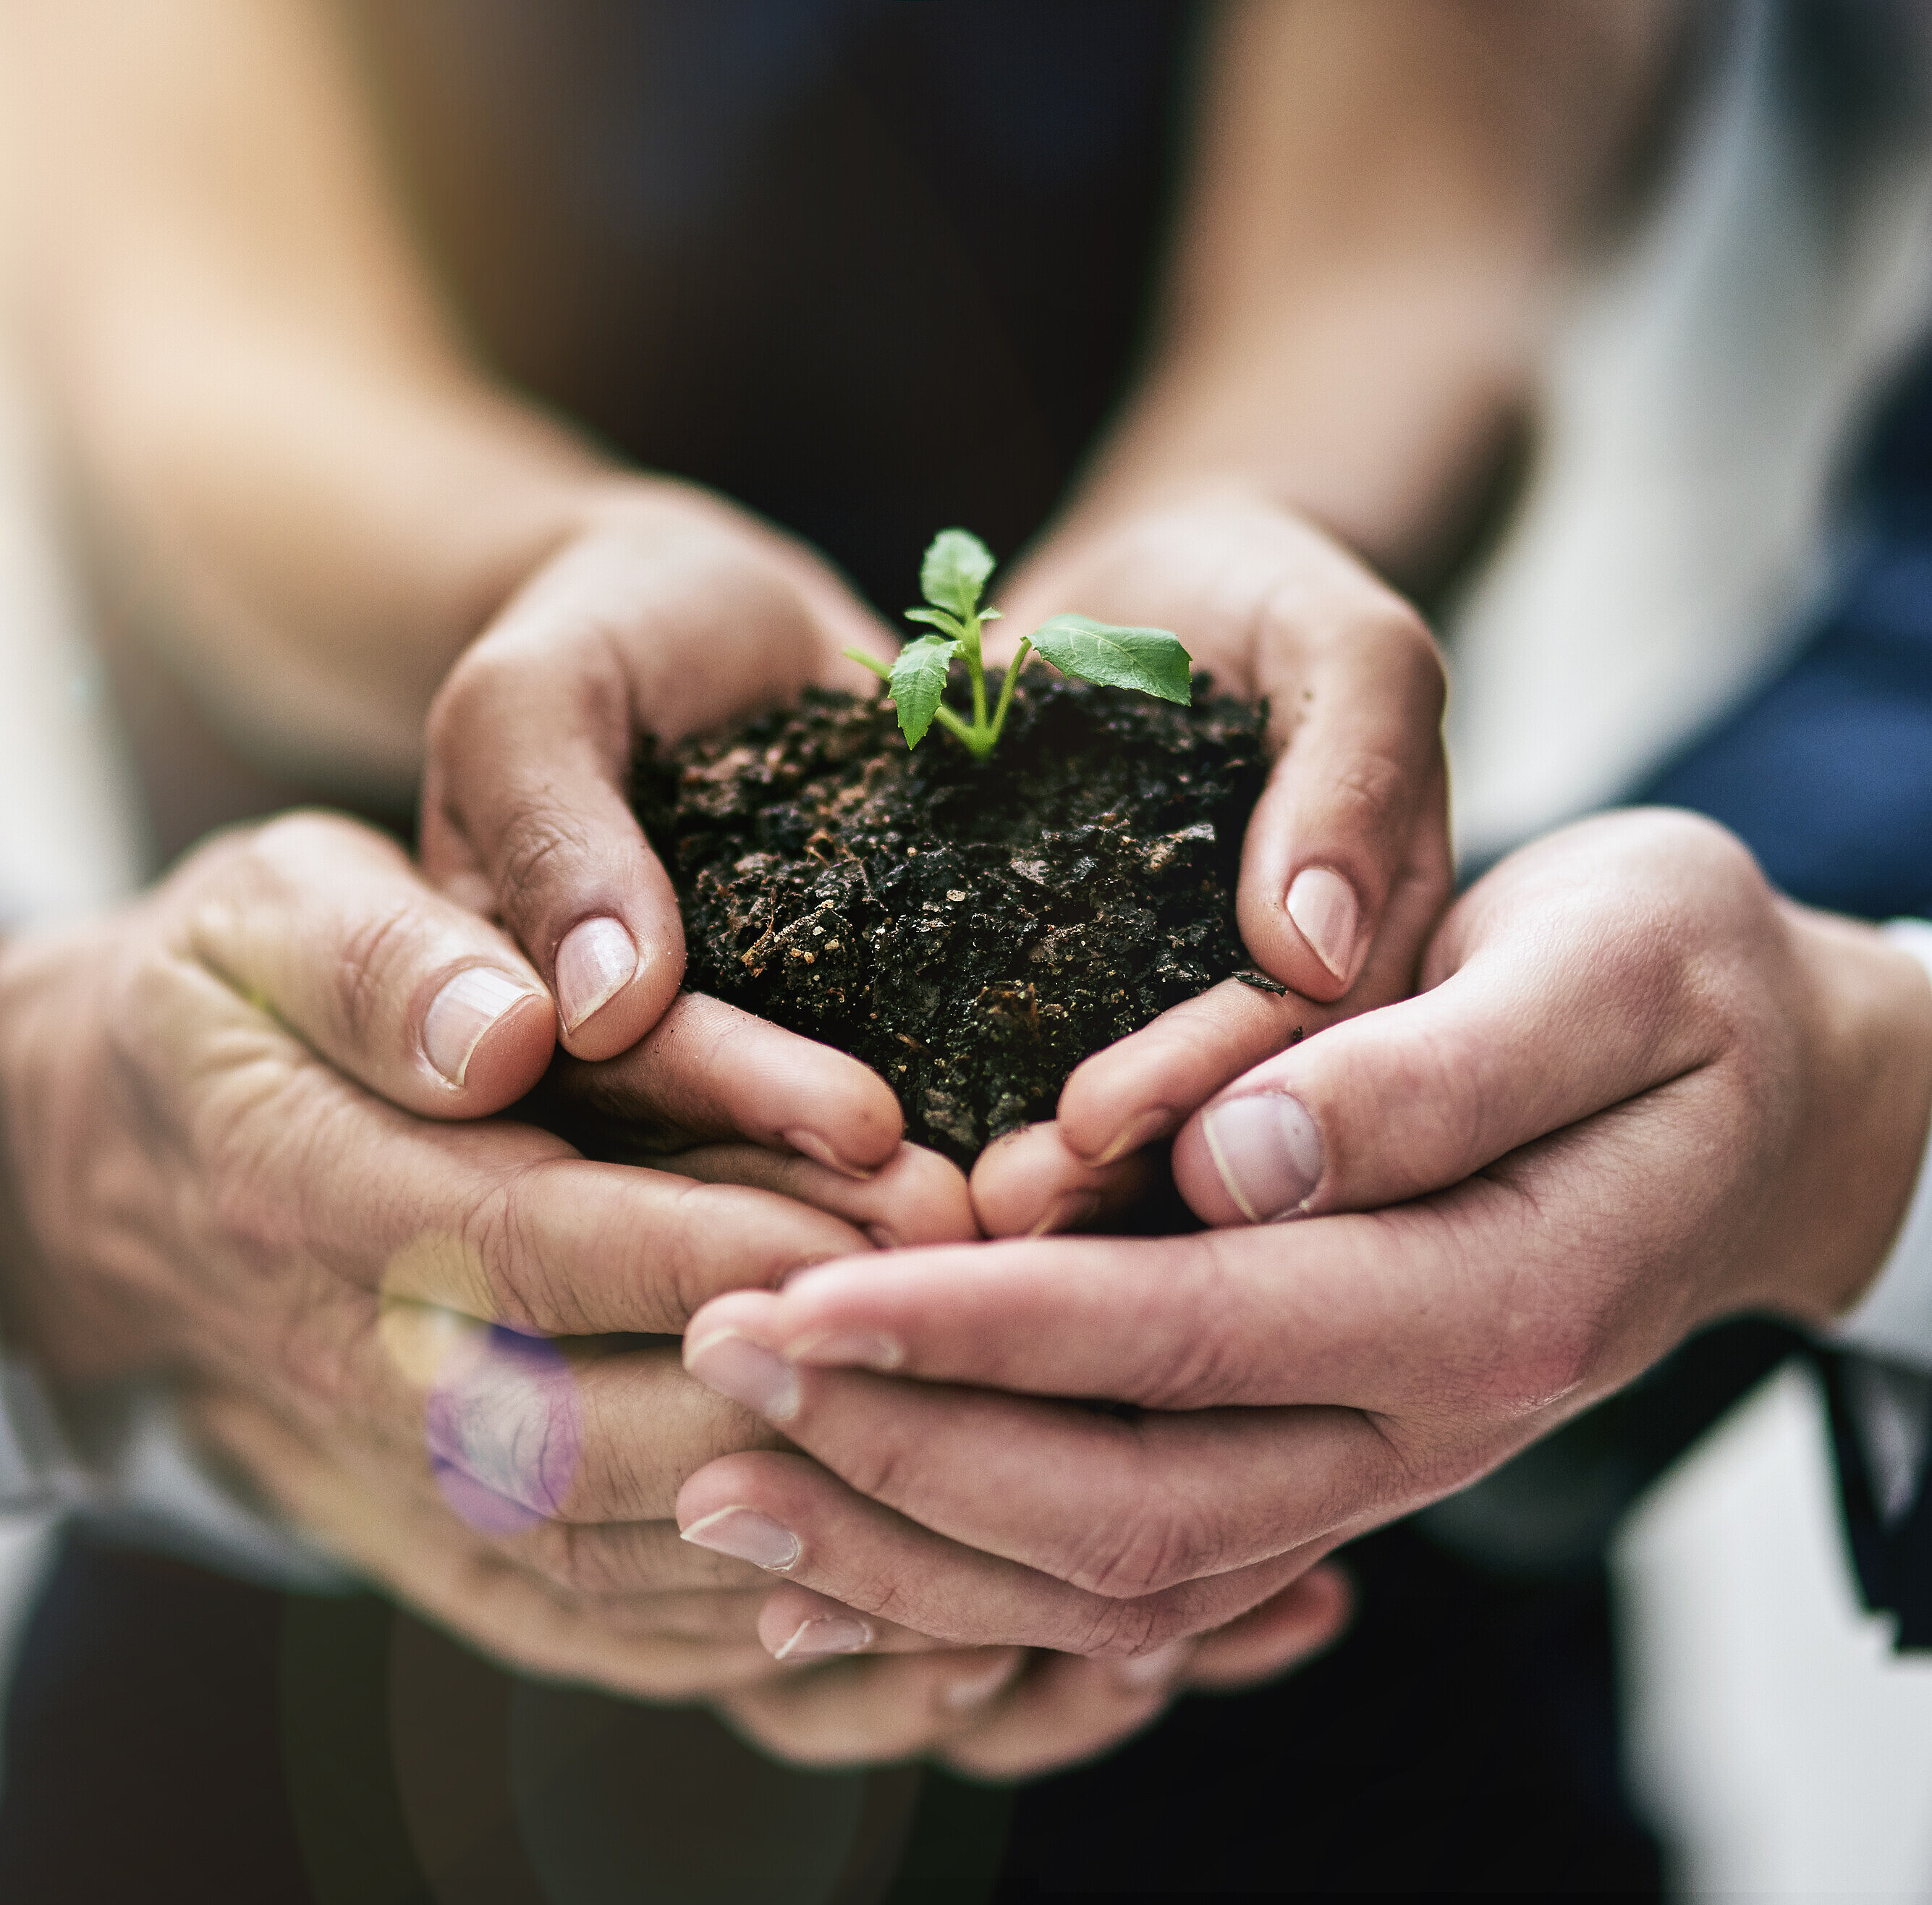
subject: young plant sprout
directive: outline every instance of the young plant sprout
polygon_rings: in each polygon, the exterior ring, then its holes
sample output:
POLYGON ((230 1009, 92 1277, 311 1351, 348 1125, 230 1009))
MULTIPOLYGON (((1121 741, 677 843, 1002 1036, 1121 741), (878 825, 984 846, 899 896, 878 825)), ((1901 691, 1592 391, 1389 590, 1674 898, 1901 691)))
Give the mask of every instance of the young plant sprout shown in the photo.
POLYGON ((998 743, 1011 705, 1014 687, 1030 653, 1036 649, 1064 674, 1098 684, 1128 688, 1186 706, 1191 702, 1190 657, 1174 633, 1158 628, 1115 626, 1075 614, 1057 614, 1021 642, 989 720, 982 653, 982 629, 1000 611, 980 602, 995 561, 982 542, 966 530, 940 531, 924 554, 920 584, 926 605, 906 611, 908 619, 938 630, 908 641, 890 667, 854 647, 843 651, 885 679, 908 748, 917 747, 935 720, 957 738, 977 759, 984 759, 998 743), (973 699, 970 720, 943 699, 950 664, 956 656, 965 662, 973 699))

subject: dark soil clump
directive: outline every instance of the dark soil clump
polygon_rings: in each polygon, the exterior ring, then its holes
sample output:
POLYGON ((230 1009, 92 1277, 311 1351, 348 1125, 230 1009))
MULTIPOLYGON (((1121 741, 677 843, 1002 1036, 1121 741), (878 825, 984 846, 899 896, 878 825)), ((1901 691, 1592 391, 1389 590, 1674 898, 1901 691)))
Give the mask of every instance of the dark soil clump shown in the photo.
POLYGON ((1233 906, 1242 833, 1266 774, 1261 711, 1222 698, 1184 707, 1044 675, 1027 679, 997 753, 982 765, 938 731, 916 751, 908 750, 884 702, 808 690, 802 705, 640 760, 635 804, 680 895, 688 946, 688 985, 857 1056, 896 1087, 910 1137, 967 1164, 993 1136, 1052 1113, 1061 1083, 1081 1059, 1246 966, 1233 906))

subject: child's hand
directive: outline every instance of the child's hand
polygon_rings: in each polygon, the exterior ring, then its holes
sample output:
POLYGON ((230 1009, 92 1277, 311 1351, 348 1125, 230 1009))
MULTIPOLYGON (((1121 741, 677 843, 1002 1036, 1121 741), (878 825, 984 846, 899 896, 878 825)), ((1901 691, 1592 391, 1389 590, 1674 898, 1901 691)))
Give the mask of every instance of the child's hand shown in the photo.
POLYGON ((536 570, 452 671, 430 710, 422 831, 423 864, 430 879, 475 909, 499 918, 520 942, 556 1000, 561 1042, 579 1058, 604 1059, 628 1049, 656 1023, 677 992, 685 963, 678 909, 669 880, 630 811, 626 791, 633 753, 644 735, 667 742, 784 698, 814 680, 866 690, 873 679, 839 652, 852 643, 890 657, 898 646, 824 563, 800 545, 706 493, 668 482, 617 485, 583 529, 536 570))

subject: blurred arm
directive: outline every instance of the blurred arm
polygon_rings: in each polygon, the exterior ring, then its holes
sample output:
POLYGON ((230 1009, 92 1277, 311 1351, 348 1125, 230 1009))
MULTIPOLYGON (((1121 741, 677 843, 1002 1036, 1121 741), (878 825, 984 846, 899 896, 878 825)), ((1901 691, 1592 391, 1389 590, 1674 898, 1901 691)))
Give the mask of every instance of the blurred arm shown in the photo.
POLYGON ((390 201, 345 53, 309 0, 9 0, 2 16, 20 160, 28 334, 95 520, 174 668, 232 735, 340 789, 394 797, 415 778, 428 699, 450 662, 538 560, 574 528, 602 466, 564 431, 490 386, 440 309, 390 201))
POLYGON ((1073 529, 1209 482, 1240 482, 1310 517, 1376 566, 1403 575, 1435 554, 1521 401, 1556 269, 1609 201, 1649 131, 1684 40, 1689 10, 1676 0, 1245 0, 1227 10, 1209 47, 1194 168, 1150 374, 1096 467, 1073 529))

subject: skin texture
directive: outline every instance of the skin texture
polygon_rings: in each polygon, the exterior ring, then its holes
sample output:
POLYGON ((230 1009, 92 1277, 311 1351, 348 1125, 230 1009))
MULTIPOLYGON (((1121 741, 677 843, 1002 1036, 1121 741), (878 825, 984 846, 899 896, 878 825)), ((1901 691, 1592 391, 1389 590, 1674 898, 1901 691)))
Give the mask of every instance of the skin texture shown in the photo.
MULTIPOLYGON (((1082 487, 1005 592, 1013 626, 1064 606, 1173 626, 1224 680, 1274 696, 1280 762, 1245 855, 1242 915, 1256 956, 1298 992, 1200 1002, 1190 1035, 1143 1034, 1070 1083, 1059 1123, 992 1154, 972 1188, 837 1169, 890 1157, 884 1114, 810 1122, 829 1056, 705 1032, 701 1005, 674 1005, 682 954, 668 887, 616 792, 636 735, 675 735, 815 679, 864 682, 838 648, 890 644, 815 556, 716 497, 624 468, 493 382, 439 302, 382 177, 349 58, 311 0, 5 1, 6 112, 36 189, 20 206, 26 328, 75 485, 141 635, 206 717, 249 756, 360 798, 404 796, 420 773, 427 869, 458 906, 437 917, 550 997, 478 1050, 457 1097, 422 1068, 421 1018, 435 989, 386 917, 416 911, 364 864, 328 918, 279 863, 373 848, 232 843, 88 934, 8 953, 0 1076, 32 1251, 5 1296, 54 1369, 76 1382, 165 1363, 200 1391, 226 1445, 319 1527, 371 1528, 364 1564, 500 1651, 620 1685, 660 1685, 584 1611, 586 1595, 748 1591, 572 1531, 658 1524, 686 1469, 666 1453, 698 1421, 693 1460, 774 1438, 674 1383, 666 1351, 566 1351, 583 1456, 567 1480, 520 1468, 513 1399, 550 1378, 440 1324, 380 1330, 386 1303, 564 1332, 673 1330, 706 1297, 862 1246, 869 1224, 909 1245, 984 1227, 1024 1233, 1097 1215, 1202 1098, 1326 1017, 1401 996, 1447 886, 1437 657, 1416 616, 1358 560, 1418 574, 1448 538, 1521 395, 1545 285, 1616 177, 1667 63, 1681 8, 1634 0, 1309 0, 1229 6, 1210 48, 1193 182, 1145 380, 1082 487), (616 1062, 672 1152, 700 1140, 685 1183, 614 1182, 516 1126, 424 1127, 502 1107, 556 1042, 581 1060, 616 1062), (441 1356, 478 1392, 446 1422, 446 1458, 542 1525, 490 1540, 439 1509, 422 1440, 441 1356), (1312 867, 1342 883, 1320 911, 1332 963, 1288 912, 1288 889, 1312 867), (562 1591, 571 1617, 484 1615, 479 1568, 517 1609, 562 1591), (682 1240, 662 1264, 637 1260, 634 1202, 682 1240), (196 925, 208 882, 248 930, 196 925), (765 1114, 780 1077, 802 1108, 789 1125, 765 1114), (736 1175, 764 1188, 710 1197, 688 1182, 736 1175), (600 959, 572 935, 611 921, 600 959), (335 1149, 284 1134, 340 1131, 335 1149)), ((1144 1686, 1125 1705, 1077 1658, 1028 1666, 986 1769, 1076 1756, 1158 1710, 1144 1686)), ((1343 1618, 1336 1576, 1277 1570, 1190 1621, 1266 1606, 1167 1670, 1226 1677, 1298 1658, 1343 1618)), ((806 1756, 908 1750, 908 1706, 771 1697, 740 1717, 806 1756)), ((752 1699, 721 1666, 718 1698, 752 1699)))
POLYGON ((721 1297, 691 1322, 686 1366, 764 1414, 802 1452, 725 1456, 685 1484, 677 1510, 686 1527, 733 1503, 769 1516, 798 1542, 788 1579, 962 1644, 994 1636, 1112 1657, 1157 1648, 1263 1600, 1347 1538, 1451 1492, 1647 1366, 1702 1323, 1754 1309, 1820 1324, 1850 1306, 1874 1273, 1904 1212, 1932 1113, 1932 996, 1918 963, 1873 932, 1779 900, 1730 836, 1688 816, 1640 813, 1582 824, 1513 856, 1457 902, 1429 943, 1418 997, 1335 1025, 1236 1082, 1180 1134, 1177 1180, 1212 1231, 1150 1242, 1041 1240, 879 1257, 801 1274, 782 1291, 721 1297), (1215 1164, 1204 1127, 1231 1099, 1286 1092, 1318 1134, 1320 1169, 1300 1221, 1247 1225, 1215 1164), (1127 1420, 1052 1399, 1100 1395, 1148 1411, 1127 1420))
MULTIPOLYGON (((436 894, 384 839, 340 819, 299 815, 216 841, 125 915, 0 949, 0 1074, 8 1224, 6 1332, 73 1400, 130 1375, 173 1374, 212 1451, 374 1579, 498 1657, 532 1671, 661 1699, 714 1698, 772 1750, 819 1762, 936 1750, 985 1772, 1019 1772, 1088 1753, 1150 1718, 1191 1669, 1178 1655, 1149 1676, 895 1636, 895 1660, 776 1662, 760 1630, 768 1582, 757 1567, 680 1541, 672 1511, 682 1483, 721 1453, 783 1446, 770 1428, 688 1378, 668 1340, 710 1295, 867 1247, 868 1233, 930 1243, 974 1234, 964 1181, 943 1158, 903 1145, 891 1093, 856 1062, 709 1000, 683 999, 633 1050, 608 1065, 564 1065, 556 1089, 647 1129, 666 1155, 661 1170, 592 1164, 536 1128, 483 1117, 520 1097, 551 1058, 553 1017, 536 978, 500 931, 436 894), (458 1086, 430 1062, 424 1029, 452 976, 499 973, 508 1003, 472 1049, 458 1086), (798 1155, 799 1141, 847 1153, 843 1170, 798 1155)), ((1189 1684, 1215 1684, 1276 1669, 1326 1642, 1346 1614, 1346 1591, 1328 1580, 1206 1647, 1189 1684)))

